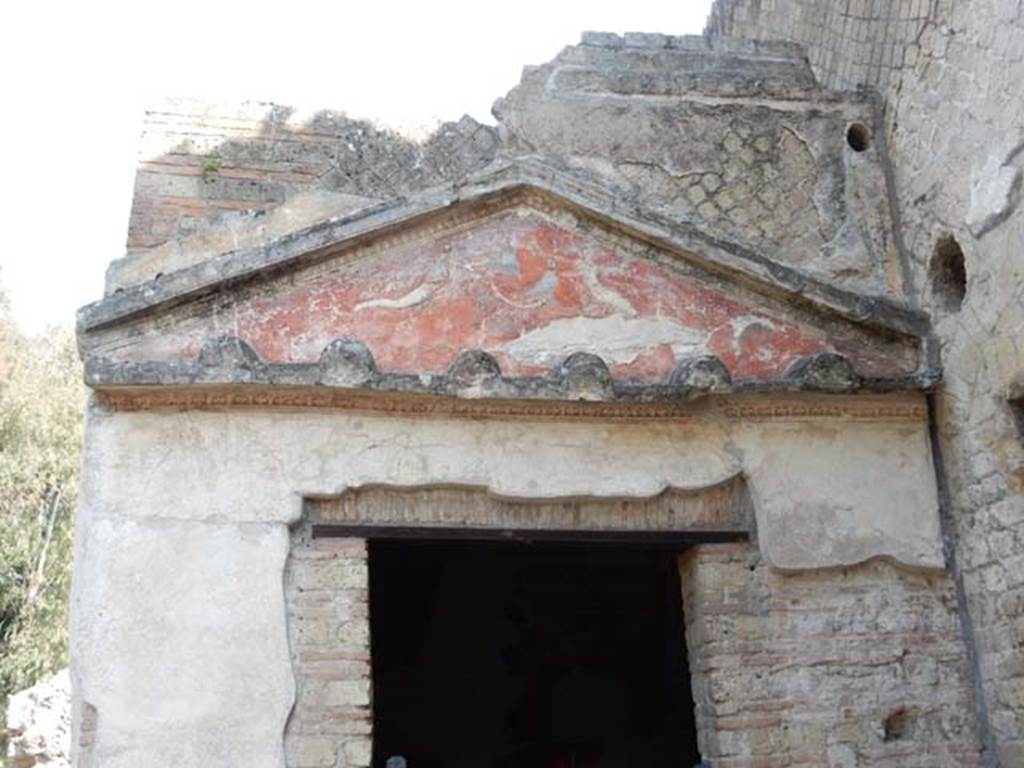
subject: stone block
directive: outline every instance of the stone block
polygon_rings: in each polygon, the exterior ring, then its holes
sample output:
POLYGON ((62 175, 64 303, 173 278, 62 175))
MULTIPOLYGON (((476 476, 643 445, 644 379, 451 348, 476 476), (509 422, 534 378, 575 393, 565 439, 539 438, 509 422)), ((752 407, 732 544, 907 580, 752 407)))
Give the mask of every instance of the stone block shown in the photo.
POLYGON ((369 706, 370 700, 370 682, 365 679, 357 679, 353 680, 338 680, 330 681, 325 684, 322 702, 325 706, 369 706))
POLYGON ((370 766, 372 758, 372 745, 370 739, 354 739, 345 742, 343 748, 345 759, 345 764, 347 768, 364 768, 370 766))
POLYGON ((286 759, 288 768, 332 768, 336 765, 338 748, 335 738, 327 737, 308 736, 303 738, 289 740, 286 749, 286 759))

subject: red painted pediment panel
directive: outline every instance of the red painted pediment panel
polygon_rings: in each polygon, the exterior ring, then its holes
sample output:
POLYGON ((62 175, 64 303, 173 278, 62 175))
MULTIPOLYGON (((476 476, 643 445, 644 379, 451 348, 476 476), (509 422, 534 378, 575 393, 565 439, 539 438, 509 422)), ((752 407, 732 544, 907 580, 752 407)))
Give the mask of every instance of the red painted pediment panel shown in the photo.
POLYGON ((734 380, 779 380, 794 360, 825 351, 846 356, 861 376, 887 378, 909 374, 917 368, 917 339, 870 328, 710 264, 698 254, 672 249, 569 207, 521 199, 468 213, 452 210, 399 227, 292 268, 267 272, 241 286, 174 307, 150 322, 153 327, 118 338, 116 355, 135 360, 194 359, 209 338, 226 335, 242 339, 267 363, 314 363, 333 339, 354 339, 366 344, 382 373, 442 374, 462 351, 473 349, 492 354, 505 377, 539 377, 576 351, 600 355, 616 380, 664 382, 680 359, 712 354, 722 361, 734 380))

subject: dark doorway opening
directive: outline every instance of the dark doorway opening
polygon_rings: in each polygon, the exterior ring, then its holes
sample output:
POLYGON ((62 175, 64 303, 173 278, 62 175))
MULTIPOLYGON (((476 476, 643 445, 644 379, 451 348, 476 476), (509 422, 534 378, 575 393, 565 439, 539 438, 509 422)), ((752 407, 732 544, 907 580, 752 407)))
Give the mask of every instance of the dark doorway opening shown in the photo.
POLYGON ((390 756, 403 756, 410 768, 688 768, 699 762, 685 646, 680 589, 675 552, 636 547, 375 541, 370 544, 370 606, 373 671, 374 765, 383 768, 390 756))

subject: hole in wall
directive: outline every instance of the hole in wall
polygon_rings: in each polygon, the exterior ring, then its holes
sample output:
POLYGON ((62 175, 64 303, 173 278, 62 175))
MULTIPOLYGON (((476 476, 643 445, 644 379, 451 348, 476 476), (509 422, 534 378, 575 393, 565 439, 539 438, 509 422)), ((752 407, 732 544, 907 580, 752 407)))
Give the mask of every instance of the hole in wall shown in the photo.
POLYGON ((1024 394, 1013 396, 1009 399, 1009 405, 1019 441, 1024 445, 1024 394))
POLYGON ((913 722, 910 712, 905 707, 900 707, 886 716, 883 722, 883 739, 887 742, 899 740, 909 736, 913 722))
POLYGON ((937 308, 946 312, 959 312, 966 294, 967 278, 964 254, 957 240, 951 235, 945 235, 938 240, 933 254, 929 271, 932 296, 937 308))
POLYGON ((846 134, 846 142, 851 149, 856 152, 863 152, 869 148, 871 140, 871 131, 864 123, 855 122, 848 126, 846 134))

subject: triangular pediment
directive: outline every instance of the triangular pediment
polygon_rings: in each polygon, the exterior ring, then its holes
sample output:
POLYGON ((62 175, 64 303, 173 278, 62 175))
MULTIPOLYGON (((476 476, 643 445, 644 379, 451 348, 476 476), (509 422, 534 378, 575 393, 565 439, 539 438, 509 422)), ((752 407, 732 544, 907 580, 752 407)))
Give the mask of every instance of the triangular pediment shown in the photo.
POLYGON ((419 375, 443 374, 465 350, 479 350, 493 357, 505 377, 541 378, 576 352, 600 356, 616 380, 648 383, 665 382, 681 360, 717 357, 735 381, 778 382, 800 360, 823 354, 844 357, 861 378, 903 381, 919 370, 918 316, 884 300, 862 297, 819 283, 739 245, 718 240, 694 228, 637 211, 622 213, 605 192, 578 188, 549 174, 543 181, 524 177, 521 167, 476 180, 472 185, 327 221, 262 248, 227 254, 125 291, 83 309, 78 319, 85 356, 125 364, 196 360, 209 340, 232 336, 242 341, 262 362, 283 365, 313 364, 336 339, 357 340, 369 350, 379 371, 419 375))

